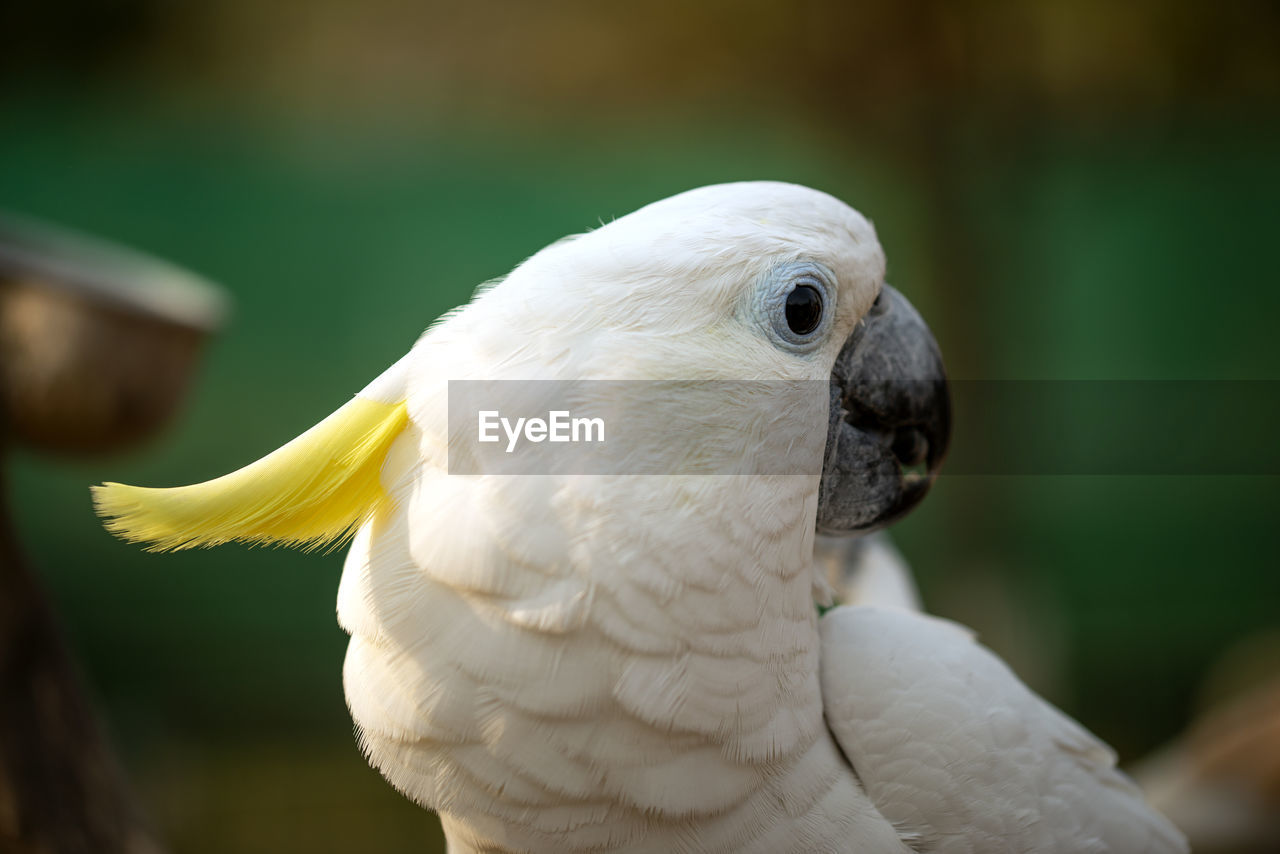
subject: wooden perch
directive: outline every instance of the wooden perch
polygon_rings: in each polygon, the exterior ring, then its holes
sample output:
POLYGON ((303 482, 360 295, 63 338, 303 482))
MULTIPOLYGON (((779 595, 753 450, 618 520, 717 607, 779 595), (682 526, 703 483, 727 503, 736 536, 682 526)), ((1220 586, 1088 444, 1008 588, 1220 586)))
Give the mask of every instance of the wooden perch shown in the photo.
MULTIPOLYGON (((90 453, 115 449, 142 440, 159 429, 179 404, 205 337, 220 323, 224 304, 218 291, 192 276, 153 259, 53 228, 0 218, 0 454, 15 444, 60 453, 90 453)), ((34 574, 25 565, 9 512, 0 456, 0 850, 17 854, 157 854, 162 850, 101 731, 48 602, 34 574)))

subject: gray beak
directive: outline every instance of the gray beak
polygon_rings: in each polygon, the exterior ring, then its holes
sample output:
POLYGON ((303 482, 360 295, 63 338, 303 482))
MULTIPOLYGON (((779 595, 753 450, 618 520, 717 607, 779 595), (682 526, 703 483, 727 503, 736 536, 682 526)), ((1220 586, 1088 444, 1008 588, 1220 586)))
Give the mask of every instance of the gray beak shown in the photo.
POLYGON ((830 409, 817 516, 817 531, 824 534, 860 534, 884 527, 905 515, 925 496, 936 475, 950 439, 950 396, 938 346, 920 315, 901 293, 885 285, 874 306, 848 339, 837 358, 830 381, 830 409))

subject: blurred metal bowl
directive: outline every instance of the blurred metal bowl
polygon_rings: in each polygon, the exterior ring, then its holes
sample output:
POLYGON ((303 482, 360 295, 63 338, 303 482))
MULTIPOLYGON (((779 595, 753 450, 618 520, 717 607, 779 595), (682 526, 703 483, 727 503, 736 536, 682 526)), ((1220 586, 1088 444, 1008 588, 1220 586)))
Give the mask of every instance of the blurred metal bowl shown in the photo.
POLYGON ((59 227, 4 214, 0 218, 0 436, 26 446, 54 452, 87 453, 115 449, 143 439, 163 425, 179 404, 205 339, 219 326, 227 313, 227 300, 218 287, 169 263, 59 227))

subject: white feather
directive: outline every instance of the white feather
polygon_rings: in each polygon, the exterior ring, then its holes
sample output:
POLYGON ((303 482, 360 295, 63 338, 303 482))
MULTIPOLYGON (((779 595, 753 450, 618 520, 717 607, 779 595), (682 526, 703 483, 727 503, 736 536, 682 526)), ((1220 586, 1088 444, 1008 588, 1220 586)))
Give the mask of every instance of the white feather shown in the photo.
POLYGON ((848 606, 829 611, 822 620, 822 685, 829 725, 879 811, 900 829, 921 838, 924 850, 946 854, 981 854, 985 852, 1078 851, 1136 854, 1185 851, 1185 842, 1173 826, 1147 806, 1136 786, 1115 769, 1115 754, 1083 728, 1031 692, 992 653, 974 642, 970 631, 949 622, 895 608, 848 606))

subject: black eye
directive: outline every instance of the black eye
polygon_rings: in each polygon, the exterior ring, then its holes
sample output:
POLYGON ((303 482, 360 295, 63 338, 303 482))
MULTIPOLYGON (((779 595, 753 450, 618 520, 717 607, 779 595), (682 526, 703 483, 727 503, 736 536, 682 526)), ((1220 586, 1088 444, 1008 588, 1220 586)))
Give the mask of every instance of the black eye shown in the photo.
POLYGON ((835 276, 829 269, 815 261, 801 260, 780 263, 769 270, 758 282, 753 291, 756 301, 753 313, 761 321, 774 345, 796 354, 810 354, 821 348, 833 324, 836 301, 835 276))
POLYGON ((819 326, 822 319, 823 297, 818 289, 808 284, 797 285, 788 295, 785 304, 785 316, 789 329, 797 335, 807 335, 812 332, 819 326))

